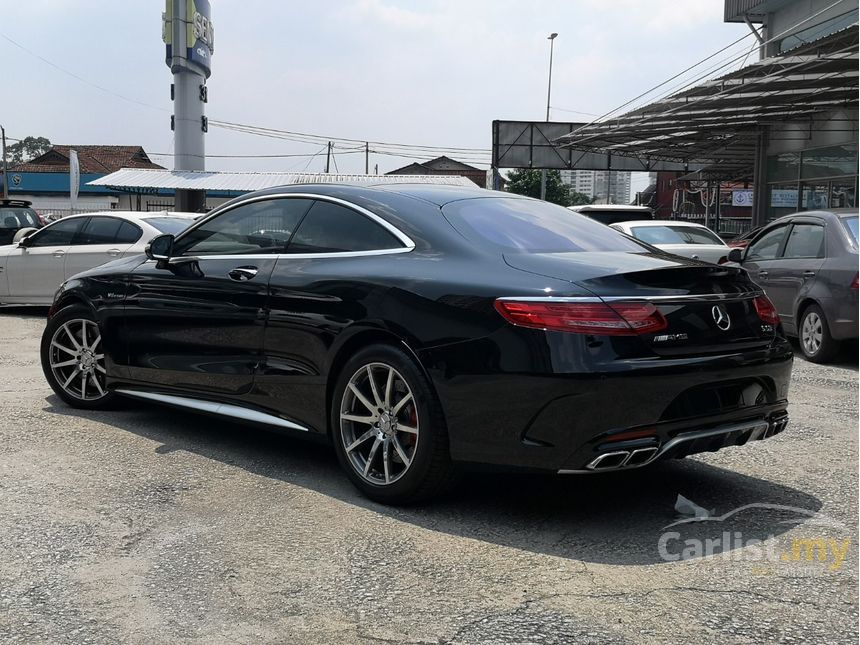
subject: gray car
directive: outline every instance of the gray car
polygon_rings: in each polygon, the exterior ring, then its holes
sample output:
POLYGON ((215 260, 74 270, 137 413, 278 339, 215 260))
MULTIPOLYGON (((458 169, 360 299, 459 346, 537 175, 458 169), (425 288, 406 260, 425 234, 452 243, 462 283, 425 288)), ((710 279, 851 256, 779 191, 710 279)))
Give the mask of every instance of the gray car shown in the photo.
POLYGON ((838 353, 841 340, 858 339, 858 209, 839 209, 827 211, 805 211, 777 219, 762 229, 745 249, 732 249, 729 260, 740 264, 765 291, 776 307, 786 334, 798 337, 801 350, 807 359, 816 362, 828 362, 838 353))

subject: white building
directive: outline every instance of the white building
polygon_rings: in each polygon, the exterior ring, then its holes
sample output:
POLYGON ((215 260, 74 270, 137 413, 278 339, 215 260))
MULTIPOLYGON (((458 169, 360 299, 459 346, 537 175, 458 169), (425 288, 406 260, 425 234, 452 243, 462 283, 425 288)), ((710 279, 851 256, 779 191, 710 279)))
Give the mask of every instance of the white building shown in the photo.
POLYGON ((630 204, 631 172, 625 171, 561 170, 561 179, 574 191, 595 199, 595 203, 630 204), (609 199, 607 202, 607 177, 609 184, 609 199))

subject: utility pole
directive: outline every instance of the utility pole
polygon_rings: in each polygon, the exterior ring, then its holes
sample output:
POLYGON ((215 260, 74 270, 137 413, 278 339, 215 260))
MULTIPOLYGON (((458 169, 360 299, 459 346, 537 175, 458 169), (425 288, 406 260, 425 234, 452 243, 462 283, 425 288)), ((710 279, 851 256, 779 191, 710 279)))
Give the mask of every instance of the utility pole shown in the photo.
MULTIPOLYGON (((171 120, 171 128, 174 132, 174 170, 205 171, 205 134, 208 130, 208 122, 204 112, 204 106, 208 101, 208 91, 205 83, 211 72, 211 57, 214 50, 214 28, 211 18, 210 0, 197 0, 190 2, 183 0, 168 0, 164 14, 162 36, 166 46, 166 63, 170 68, 173 75, 171 98, 174 103, 174 113, 171 120)), ((205 208, 206 192, 201 190, 175 190, 175 209, 179 211, 198 212, 205 208)))
POLYGON ((369 142, 365 142, 365 175, 369 174, 369 142))
POLYGON ((2 138, 2 163, 3 185, 3 198, 8 200, 8 179, 6 157, 6 148, 5 129, 0 125, 0 138, 2 138))
POLYGON ((327 147, 327 155, 326 162, 325 173, 329 173, 330 171, 330 162, 332 151, 332 143, 333 142, 329 141, 327 147))
MULTIPOLYGON (((549 122, 550 118, 551 81, 552 75, 553 48, 554 44, 554 39, 559 35, 553 31, 548 38, 551 45, 550 50, 549 69, 546 116, 546 121, 549 122)), ((540 200, 546 200, 547 171, 545 168, 541 170, 541 179, 540 200)))

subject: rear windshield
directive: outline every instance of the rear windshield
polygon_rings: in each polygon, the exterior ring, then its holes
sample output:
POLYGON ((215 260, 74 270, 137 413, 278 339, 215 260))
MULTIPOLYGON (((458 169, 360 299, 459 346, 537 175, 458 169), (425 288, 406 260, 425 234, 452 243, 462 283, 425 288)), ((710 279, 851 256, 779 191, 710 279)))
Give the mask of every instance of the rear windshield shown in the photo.
POLYGON ((593 210, 581 211, 581 214, 607 225, 635 220, 640 220, 653 219, 652 213, 645 211, 626 211, 613 209, 604 211, 598 210, 593 210))
POLYGON ((161 232, 175 235, 181 232, 191 224, 194 220, 190 218, 171 217, 154 217, 142 218, 144 222, 152 226, 161 232))
POLYGON ((631 232, 634 237, 650 244, 693 244, 724 245, 723 241, 715 234, 709 230, 701 228, 668 225, 666 226, 654 226, 632 227, 631 232))
POLYGON ((853 216, 851 217, 843 218, 842 221, 849 234, 853 240, 854 245, 857 246, 858 242, 858 216, 853 216))
POLYGON ((18 229, 28 227, 39 227, 39 221, 37 215, 33 210, 28 208, 5 207, 0 209, 0 228, 11 229, 18 229))
POLYGON ((457 231, 470 241, 484 248, 491 248, 506 253, 551 253, 589 251, 624 251, 645 253, 653 250, 641 245, 613 229, 563 207, 531 199, 489 197, 455 201, 443 207, 444 215, 457 231))

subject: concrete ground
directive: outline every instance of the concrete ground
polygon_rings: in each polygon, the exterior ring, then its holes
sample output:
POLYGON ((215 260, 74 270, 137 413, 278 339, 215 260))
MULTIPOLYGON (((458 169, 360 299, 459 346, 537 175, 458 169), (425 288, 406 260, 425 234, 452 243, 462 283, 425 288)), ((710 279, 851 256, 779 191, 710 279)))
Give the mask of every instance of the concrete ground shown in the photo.
POLYGON ((0 308, 0 643, 440 643, 463 644, 552 643, 857 643, 858 634, 857 518, 858 408, 856 345, 841 365, 819 366, 796 359, 788 431, 769 440, 622 475, 579 477, 470 475, 449 498, 414 508, 388 508, 362 499, 339 470, 331 451, 236 424, 137 403, 122 411, 88 413, 68 408, 48 388, 39 367, 38 342, 44 323, 44 308, 0 308), (684 518, 673 509, 679 493, 723 519, 669 525, 684 518))

